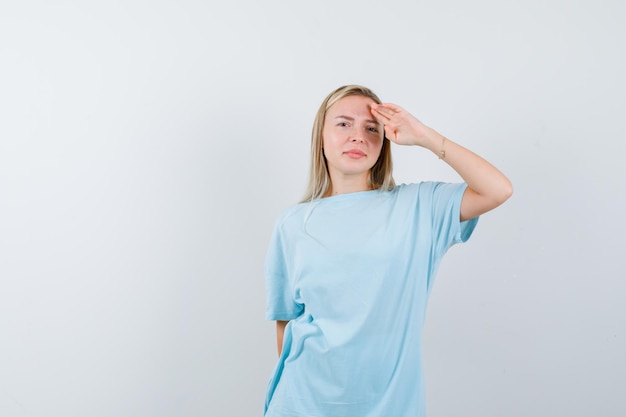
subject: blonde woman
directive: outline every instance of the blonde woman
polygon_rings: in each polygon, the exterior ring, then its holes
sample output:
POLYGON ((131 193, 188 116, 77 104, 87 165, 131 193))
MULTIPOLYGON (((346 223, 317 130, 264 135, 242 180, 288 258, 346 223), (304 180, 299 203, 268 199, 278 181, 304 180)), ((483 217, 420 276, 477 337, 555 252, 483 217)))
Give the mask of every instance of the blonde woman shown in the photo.
POLYGON ((466 241, 470 237, 480 215, 499 206, 512 195, 512 185, 502 173, 487 161, 423 124, 403 108, 393 104, 383 104, 373 92, 365 87, 351 85, 338 88, 324 100, 316 116, 313 129, 309 186, 302 202, 284 210, 277 220, 266 259, 267 319, 276 321, 279 360, 268 386, 264 416, 269 417, 412 417, 425 415, 424 392, 421 359, 421 340, 427 300, 440 259, 453 244, 466 241), (424 147, 452 167, 465 182, 457 184, 430 182, 394 185, 390 141, 400 145, 424 147))

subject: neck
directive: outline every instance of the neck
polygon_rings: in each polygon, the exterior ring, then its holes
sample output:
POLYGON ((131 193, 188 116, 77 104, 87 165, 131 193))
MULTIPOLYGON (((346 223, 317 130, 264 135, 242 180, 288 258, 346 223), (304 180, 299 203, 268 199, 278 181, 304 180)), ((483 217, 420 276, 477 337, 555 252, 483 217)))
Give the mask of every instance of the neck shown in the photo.
POLYGON ((339 178, 333 178, 331 175, 331 185, 324 197, 327 197, 335 195, 351 193, 363 191, 368 191, 373 189, 369 181, 369 175, 365 175, 363 176, 343 176, 339 178))

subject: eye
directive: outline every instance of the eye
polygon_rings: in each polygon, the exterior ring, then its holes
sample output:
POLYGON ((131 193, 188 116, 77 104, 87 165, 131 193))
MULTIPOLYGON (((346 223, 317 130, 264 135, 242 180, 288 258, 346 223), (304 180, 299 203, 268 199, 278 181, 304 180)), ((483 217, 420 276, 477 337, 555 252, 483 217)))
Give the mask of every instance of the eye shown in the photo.
POLYGON ((340 122, 336 125, 338 126, 343 127, 347 127, 350 125, 346 122, 340 122))
POLYGON ((374 127, 375 126, 371 126, 367 129, 371 132, 377 133, 379 132, 378 128, 374 127))

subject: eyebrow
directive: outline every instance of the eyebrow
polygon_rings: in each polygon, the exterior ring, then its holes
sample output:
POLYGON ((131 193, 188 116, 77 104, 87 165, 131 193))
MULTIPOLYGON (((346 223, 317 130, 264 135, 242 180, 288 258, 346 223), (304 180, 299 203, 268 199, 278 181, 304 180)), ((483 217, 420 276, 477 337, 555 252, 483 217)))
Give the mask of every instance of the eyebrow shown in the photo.
MULTIPOLYGON (((345 119, 349 121, 353 121, 355 120, 354 118, 349 116, 339 115, 340 116, 336 116, 335 119, 345 119)), ((364 121, 378 125, 381 123, 374 119, 367 119, 364 121)))

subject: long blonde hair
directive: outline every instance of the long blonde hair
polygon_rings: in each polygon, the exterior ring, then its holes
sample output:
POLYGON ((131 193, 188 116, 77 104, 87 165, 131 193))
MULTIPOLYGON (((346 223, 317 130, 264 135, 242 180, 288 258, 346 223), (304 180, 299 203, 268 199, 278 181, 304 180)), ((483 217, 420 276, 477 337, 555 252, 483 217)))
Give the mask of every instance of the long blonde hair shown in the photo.
MULTIPOLYGON (((331 180, 326 159, 323 150, 323 129, 327 110, 335 103, 346 96, 361 95, 369 98, 381 105, 381 100, 368 88, 357 85, 347 85, 338 88, 329 94, 322 103, 316 115, 313 126, 311 140, 311 155, 308 185, 304 196, 301 202, 308 202, 325 196, 331 185, 331 180)), ((392 174, 392 163, 390 141, 384 139, 381 151, 378 159, 369 172, 369 181, 372 189, 390 190, 396 186, 392 174)))

